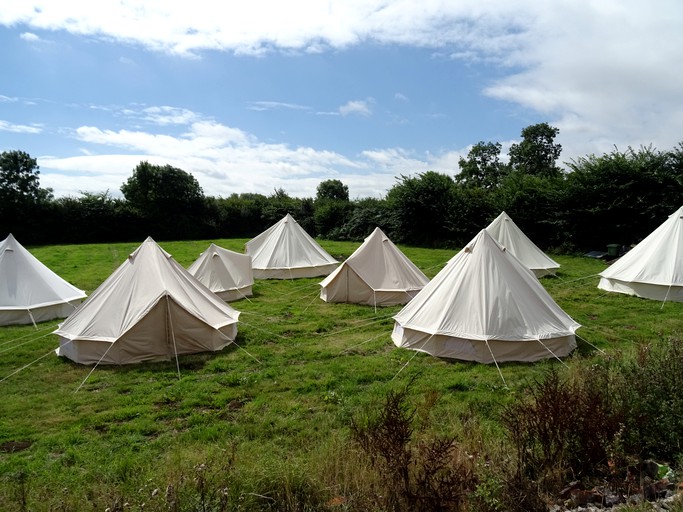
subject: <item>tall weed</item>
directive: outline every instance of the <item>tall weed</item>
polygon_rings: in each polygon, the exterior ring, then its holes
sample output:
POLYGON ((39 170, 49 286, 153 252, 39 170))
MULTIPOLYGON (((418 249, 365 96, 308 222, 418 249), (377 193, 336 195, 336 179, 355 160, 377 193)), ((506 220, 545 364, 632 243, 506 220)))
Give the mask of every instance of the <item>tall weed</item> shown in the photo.
MULTIPOLYGON (((351 427, 353 438, 369 458, 377 473, 379 485, 376 496, 376 506, 384 510, 396 511, 411 510, 451 510, 456 511, 467 510, 470 497, 477 489, 476 462, 452 437, 419 436, 415 429, 417 409, 410 407, 407 403, 407 388, 400 391, 390 391, 386 396, 385 403, 377 415, 360 422, 354 418, 351 427)), ((424 412, 421 416, 421 430, 428 426, 424 412)), ((433 403, 433 397, 428 397, 428 403, 433 403)))
POLYGON ((620 363, 618 374, 619 383, 616 387, 616 398, 625 412, 624 442, 629 450, 646 458, 654 458, 660 461, 674 462, 683 452, 683 341, 675 336, 652 341, 650 344, 638 347, 635 356, 623 359, 620 363))

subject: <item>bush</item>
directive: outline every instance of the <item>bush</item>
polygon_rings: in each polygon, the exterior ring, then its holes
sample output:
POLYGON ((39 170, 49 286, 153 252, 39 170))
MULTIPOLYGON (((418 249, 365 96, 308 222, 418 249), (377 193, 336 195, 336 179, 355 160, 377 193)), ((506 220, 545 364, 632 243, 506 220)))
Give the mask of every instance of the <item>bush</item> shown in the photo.
MULTIPOLYGON (((406 404, 407 390, 388 393, 384 405, 377 416, 369 419, 362 426, 355 419, 352 423, 352 434, 354 439, 369 458, 376 471, 381 487, 376 494, 378 498, 376 505, 385 510, 399 511, 406 510, 467 510, 470 497, 477 489, 476 465, 474 458, 469 456, 452 438, 427 438, 415 439, 416 409, 412 409, 406 404)), ((424 418, 422 429, 426 426, 424 418)))
POLYGON ((683 454, 683 353, 682 340, 675 338, 667 338, 638 347, 635 357, 626 358, 621 361, 618 373, 618 385, 615 391, 620 404, 625 412, 624 442, 628 450, 645 458, 653 458, 662 461, 672 462, 683 454))

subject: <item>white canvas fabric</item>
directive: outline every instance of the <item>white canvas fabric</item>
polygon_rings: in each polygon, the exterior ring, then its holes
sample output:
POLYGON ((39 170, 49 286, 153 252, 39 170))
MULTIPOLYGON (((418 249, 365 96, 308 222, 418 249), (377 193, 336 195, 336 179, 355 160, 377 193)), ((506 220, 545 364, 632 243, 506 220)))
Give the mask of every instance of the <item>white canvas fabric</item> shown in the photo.
POLYGON ((201 282, 222 299, 229 302, 252 296, 252 287, 254 282, 251 259, 249 255, 238 253, 218 246, 212 243, 187 270, 201 282))
POLYGON ((599 288, 607 291, 627 294, 662 301, 683 301, 683 207, 681 207, 637 245, 600 274, 599 288))
POLYGON ((177 355, 220 350, 233 341, 237 333, 238 312, 225 303, 195 278, 149 237, 91 294, 89 298, 54 331, 61 338, 57 354, 83 364, 125 364, 172 359, 177 355))
POLYGON ((246 245, 246 253, 252 257, 253 276, 258 279, 286 279, 321 276, 327 276, 340 264, 330 255, 301 227, 291 215, 287 214, 284 218, 251 240, 246 245))
POLYGON ((507 214, 503 211, 486 229, 493 237, 500 244, 516 257, 539 278, 549 274, 554 274, 556 270, 560 268, 559 264, 550 258, 533 243, 513 221, 507 214))
POLYGON ((0 325, 27 324, 67 317, 86 296, 85 292, 72 285, 53 272, 37 259, 10 234, 0 245, 0 325))
POLYGON ((486 230, 482 230, 471 242, 449 261, 445 267, 396 315, 392 339, 397 346, 425 352, 435 356, 486 363, 510 361, 530 362, 545 358, 566 356, 576 347, 575 332, 579 325, 558 306, 529 269, 490 236, 486 230))
POLYGON ((422 271, 410 261, 390 239, 377 227, 357 250, 321 283, 321 298, 327 302, 342 302, 381 306, 385 306, 408 303, 429 281, 422 271))

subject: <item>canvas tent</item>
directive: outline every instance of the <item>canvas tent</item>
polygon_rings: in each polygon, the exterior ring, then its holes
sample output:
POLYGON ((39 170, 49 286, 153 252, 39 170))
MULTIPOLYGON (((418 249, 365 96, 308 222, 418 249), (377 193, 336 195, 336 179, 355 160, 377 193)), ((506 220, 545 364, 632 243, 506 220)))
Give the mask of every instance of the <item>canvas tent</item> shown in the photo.
POLYGON ((550 274, 554 274, 556 270, 560 268, 559 264, 550 258, 533 243, 504 211, 485 228, 493 238, 515 256, 528 268, 533 271, 537 278, 550 274))
POLYGON ((599 288, 607 291, 627 294, 662 301, 683 301, 683 207, 681 207, 637 245, 600 274, 599 288))
POLYGON ((379 306, 405 304, 421 290, 429 281, 422 271, 418 269, 382 231, 378 226, 357 250, 321 283, 321 298, 327 302, 344 302, 379 306))
POLYGON ((73 286, 50 270, 27 250, 10 234, 0 245, 0 325, 27 324, 67 317, 86 296, 85 292, 73 286))
POLYGON ((471 242, 449 261, 445 267, 395 317, 392 339, 397 346, 425 352, 435 356, 487 363, 509 361, 530 362, 545 358, 566 356, 576 347, 575 332, 580 325, 568 316, 553 300, 533 274, 491 237, 486 230, 482 230, 471 242))
POLYGON ((218 246, 212 243, 187 270, 195 277, 223 300, 228 302, 252 296, 252 286, 254 282, 251 259, 249 255, 241 254, 218 246))
POLYGON ((252 265, 254 277, 258 279, 285 279, 324 276, 328 275, 340 264, 320 246, 296 221, 291 215, 287 214, 284 218, 251 240, 246 245, 246 253, 252 257, 252 265))
POLYGON ((90 296, 55 332, 60 336, 60 345, 56 353, 83 364, 128 364, 146 361, 170 360, 182 354, 221 350, 235 339, 237 330, 238 313, 197 280, 151 239, 147 238, 90 296))

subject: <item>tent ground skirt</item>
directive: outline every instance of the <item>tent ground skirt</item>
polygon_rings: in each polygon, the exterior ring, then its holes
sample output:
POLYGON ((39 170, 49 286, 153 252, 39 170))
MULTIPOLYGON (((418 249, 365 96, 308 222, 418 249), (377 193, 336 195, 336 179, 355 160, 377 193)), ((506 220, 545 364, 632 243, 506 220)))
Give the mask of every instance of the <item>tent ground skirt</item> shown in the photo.
POLYGON ((644 283, 622 281, 617 279, 601 277, 598 288, 606 291, 620 293, 650 299, 661 301, 683 302, 683 286, 672 286, 644 283))
POLYGON ((512 341, 500 340, 477 340, 454 337, 443 335, 431 335, 425 332, 411 329, 405 329, 396 322, 392 335, 392 339, 397 346, 427 353, 433 356, 489 364, 496 362, 531 362, 556 357, 564 357, 570 354, 576 347, 575 335, 571 335, 541 340, 512 341))

